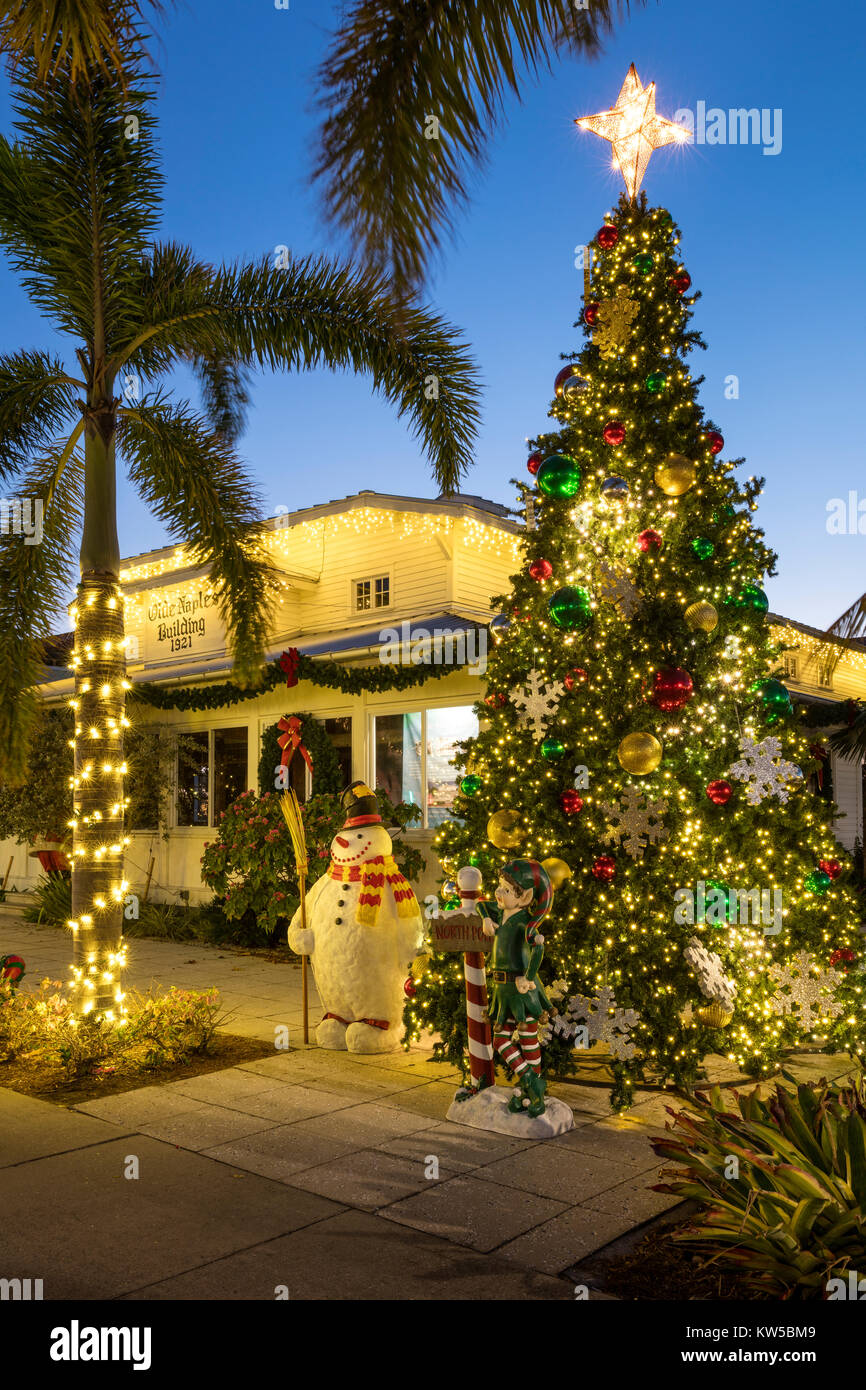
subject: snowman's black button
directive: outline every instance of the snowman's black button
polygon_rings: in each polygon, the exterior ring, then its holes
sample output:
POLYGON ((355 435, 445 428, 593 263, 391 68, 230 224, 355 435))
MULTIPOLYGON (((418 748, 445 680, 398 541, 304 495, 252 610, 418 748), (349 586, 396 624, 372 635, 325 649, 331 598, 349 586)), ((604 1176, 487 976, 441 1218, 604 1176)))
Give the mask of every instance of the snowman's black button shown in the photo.
POLYGON ((342 918, 338 916, 335 920, 336 925, 341 925, 342 923, 342 918))
POLYGON ((338 900, 337 905, 341 907, 344 905, 344 900, 340 899, 342 900, 338 900))
POLYGON ((345 883, 341 885, 343 891, 348 891, 349 887, 349 885, 345 883))

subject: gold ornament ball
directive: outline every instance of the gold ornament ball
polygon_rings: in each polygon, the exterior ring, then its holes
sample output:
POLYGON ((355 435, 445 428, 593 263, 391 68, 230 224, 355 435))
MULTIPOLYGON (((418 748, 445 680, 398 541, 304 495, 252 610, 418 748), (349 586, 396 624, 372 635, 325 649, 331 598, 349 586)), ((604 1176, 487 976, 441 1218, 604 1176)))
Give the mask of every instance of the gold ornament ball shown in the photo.
POLYGON ((520 823, 520 817, 519 812, 502 810, 495 813, 490 817, 487 826, 487 838, 496 847, 503 850, 519 848, 524 838, 520 823))
POLYGON ((656 483, 667 496, 677 497, 683 495, 693 486, 696 480, 697 472, 695 465, 687 458, 678 454, 670 454, 665 462, 657 467, 654 476, 656 483))
POLYGON ((542 866, 547 872, 554 890, 558 890, 563 883, 572 877, 572 871, 569 865, 561 859, 556 857, 551 857, 542 861, 542 866))
POLYGON ((718 624, 718 611, 712 604, 704 600, 697 600, 689 605, 685 610, 684 617, 687 624, 691 629, 709 633, 713 632, 718 624))
POLYGON ((621 742, 617 752, 619 763, 627 772, 641 776, 651 773, 658 767, 662 759, 663 749, 659 740, 649 733, 635 733, 627 735, 621 742))
POLYGON ((701 1024, 716 1028, 724 1028, 730 1023, 734 1014, 717 1001, 713 1001, 705 1005, 699 1007, 694 1010, 694 1015, 701 1024))

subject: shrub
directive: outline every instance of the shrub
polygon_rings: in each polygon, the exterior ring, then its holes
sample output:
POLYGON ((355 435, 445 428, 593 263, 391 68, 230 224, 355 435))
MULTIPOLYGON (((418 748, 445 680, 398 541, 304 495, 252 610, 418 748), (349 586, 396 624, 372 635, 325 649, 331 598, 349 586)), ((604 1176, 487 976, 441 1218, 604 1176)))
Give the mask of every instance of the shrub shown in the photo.
MULTIPOLYGON (((297 904, 299 891, 290 836, 282 816, 277 793, 266 793, 260 797, 247 790, 222 814, 217 839, 206 846, 202 861, 202 879, 222 900, 225 916, 235 922, 251 912, 260 929, 274 939, 279 925, 291 917, 297 904)), ((315 881, 328 869, 330 843, 346 819, 338 796, 329 794, 312 797, 303 809, 309 864, 308 885, 315 881)), ((404 829, 420 817, 419 808, 403 802, 394 807, 382 791, 376 793, 384 823, 394 827, 394 858, 407 879, 417 879, 425 863, 419 850, 399 838, 404 829)))
POLYGON ((36 898, 36 902, 25 907, 22 912, 23 918, 28 921, 55 923, 65 926, 72 914, 72 899, 71 876, 67 871, 61 871, 40 876, 34 891, 36 898))
POLYGON ((845 1087, 823 1081, 817 1085, 800 1084, 794 1093, 777 1084, 774 1097, 761 1101, 756 1091, 734 1097, 738 1109, 727 1109, 717 1087, 706 1101, 701 1098, 697 1115, 669 1110, 684 1138, 662 1138, 651 1141, 658 1155, 685 1164, 683 1168, 661 1170, 670 1181, 656 1185, 655 1190, 692 1198, 704 1207, 696 1219, 678 1238, 714 1256, 720 1265, 739 1271, 748 1288, 781 1299, 823 1298, 827 1280, 853 1270, 866 1275, 866 1098, 861 1080, 845 1087))

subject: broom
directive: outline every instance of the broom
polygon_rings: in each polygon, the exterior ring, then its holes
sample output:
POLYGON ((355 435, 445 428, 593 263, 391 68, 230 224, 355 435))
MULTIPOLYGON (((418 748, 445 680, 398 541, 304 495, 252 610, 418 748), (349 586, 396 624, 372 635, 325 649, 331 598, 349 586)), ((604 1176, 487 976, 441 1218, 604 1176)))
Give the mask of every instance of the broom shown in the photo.
MULTIPOLYGON (((304 826, 300 805, 295 791, 289 787, 280 798, 280 807, 291 837, 296 864, 300 895, 300 905, 302 929, 306 930, 305 882, 308 869, 308 860, 304 826)), ((305 1045, 309 1043, 307 956, 302 953, 303 1040, 305 1045)))

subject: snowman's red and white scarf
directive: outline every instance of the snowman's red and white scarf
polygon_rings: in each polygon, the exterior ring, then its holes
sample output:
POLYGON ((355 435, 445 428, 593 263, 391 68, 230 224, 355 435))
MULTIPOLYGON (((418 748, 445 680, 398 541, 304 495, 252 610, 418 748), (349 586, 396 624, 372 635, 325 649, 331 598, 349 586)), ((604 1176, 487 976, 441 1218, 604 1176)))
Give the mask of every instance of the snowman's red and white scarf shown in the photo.
POLYGON ((359 925, 375 925, 381 908, 382 892, 385 882, 391 888, 399 918, 408 918, 421 914, 414 892, 398 868, 393 856, 377 856, 360 865, 342 865, 331 861, 328 871, 329 877, 346 882, 361 882, 362 886, 355 919, 359 925))

